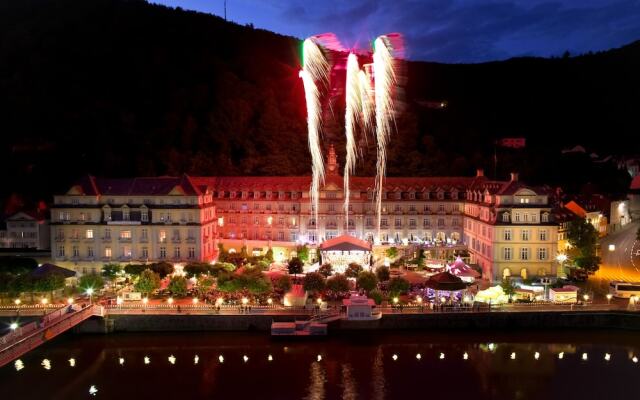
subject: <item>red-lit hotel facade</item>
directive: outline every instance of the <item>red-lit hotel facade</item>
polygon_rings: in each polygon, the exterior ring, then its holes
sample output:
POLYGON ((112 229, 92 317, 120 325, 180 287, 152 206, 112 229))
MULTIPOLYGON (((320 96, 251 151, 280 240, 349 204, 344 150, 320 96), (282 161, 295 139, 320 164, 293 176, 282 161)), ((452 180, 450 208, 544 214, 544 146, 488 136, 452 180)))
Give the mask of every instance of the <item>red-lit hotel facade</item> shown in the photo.
MULTIPOLYGON (((331 147, 326 167, 327 175, 320 194, 318 221, 314 220, 309 197, 310 177, 169 177, 122 179, 102 179, 88 177, 75 185, 64 195, 56 196, 52 210, 52 255, 54 262, 85 272, 99 268, 105 262, 132 262, 165 260, 173 262, 208 261, 215 259, 217 243, 222 242, 228 250, 247 246, 249 252, 263 252, 272 246, 277 257, 287 258, 298 244, 316 245, 325 240, 345 233, 367 240, 375 240, 377 228, 372 177, 352 177, 349 217, 344 212, 343 184, 335 154, 331 147)), ((513 177, 508 181, 491 181, 480 170, 474 177, 387 177, 384 182, 380 243, 426 241, 468 246, 472 262, 482 266, 484 277, 495 280, 507 274, 556 274, 557 226, 550 218, 549 198, 543 190, 528 187, 513 177)))

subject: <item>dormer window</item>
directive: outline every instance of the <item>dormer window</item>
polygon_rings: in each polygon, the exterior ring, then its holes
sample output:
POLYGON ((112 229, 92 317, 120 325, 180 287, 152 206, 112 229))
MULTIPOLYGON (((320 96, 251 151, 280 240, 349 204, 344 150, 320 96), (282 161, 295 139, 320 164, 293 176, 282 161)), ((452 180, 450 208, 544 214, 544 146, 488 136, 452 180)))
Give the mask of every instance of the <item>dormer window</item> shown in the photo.
POLYGON ((125 205, 125 206, 122 207, 122 215, 123 221, 129 221, 130 219, 130 211, 129 207, 125 205))
POLYGON ((541 221, 544 223, 549 222, 549 213, 543 213, 541 217, 541 221))
POLYGON ((399 190, 397 193, 396 191, 396 199, 398 199, 398 200, 402 198, 401 193, 399 190))
POLYGON ((510 213, 506 212, 502 214, 502 221, 505 222, 509 222, 510 218, 509 219, 509 214, 510 213))
POLYGON ((410 192, 409 195, 409 199, 414 200, 415 198, 415 194, 414 192, 410 192))

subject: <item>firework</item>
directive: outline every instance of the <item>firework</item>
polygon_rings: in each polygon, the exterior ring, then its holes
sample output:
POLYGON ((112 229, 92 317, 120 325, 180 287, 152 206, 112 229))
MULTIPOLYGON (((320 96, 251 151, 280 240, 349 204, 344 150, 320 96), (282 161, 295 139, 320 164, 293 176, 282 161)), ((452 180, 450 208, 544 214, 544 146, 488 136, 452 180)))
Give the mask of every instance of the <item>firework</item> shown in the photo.
POLYGON ((381 36, 376 39, 374 43, 374 56, 373 54, 376 120, 377 161, 376 165, 375 196, 376 201, 377 223, 377 236, 380 237, 380 227, 381 221, 383 180, 386 173, 386 150, 393 124, 394 119, 393 98, 393 90, 396 80, 394 68, 394 62, 389 42, 386 36, 381 36))
POLYGON ((350 192, 349 185, 349 176, 354 172, 356 160, 356 150, 357 146, 355 138, 359 116, 362 110, 360 95, 359 73, 360 71, 356 54, 350 53, 347 60, 345 101, 346 105, 345 120, 346 148, 346 158, 344 172, 344 199, 345 221, 348 225, 350 192))
POLYGON ((329 68, 329 64, 325 56, 319 46, 311 38, 304 40, 303 47, 303 69, 300 73, 300 76, 303 80, 307 110, 308 143, 312 159, 312 166, 311 201, 313 208, 313 217, 316 222, 318 221, 319 189, 322 182, 324 182, 324 162, 321 149, 320 140, 320 133, 322 113, 318 83, 326 83, 328 79, 329 68))

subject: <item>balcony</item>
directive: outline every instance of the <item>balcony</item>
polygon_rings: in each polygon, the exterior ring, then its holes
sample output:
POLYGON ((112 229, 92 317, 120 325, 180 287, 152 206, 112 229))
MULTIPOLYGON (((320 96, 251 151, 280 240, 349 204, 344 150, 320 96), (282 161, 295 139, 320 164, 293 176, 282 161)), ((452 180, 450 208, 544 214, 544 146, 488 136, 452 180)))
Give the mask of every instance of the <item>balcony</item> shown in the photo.
POLYGON ((172 237, 171 240, 172 243, 176 244, 180 244, 182 241, 180 237, 172 237))
POLYGON ((149 240, 148 237, 141 237, 138 241, 141 243, 148 243, 149 240))
POLYGON ((125 238, 127 237, 119 237, 119 243, 130 243, 132 242, 132 238, 131 237, 125 238))
POLYGON ((80 238, 76 236, 77 237, 71 237, 69 238, 70 242, 74 243, 78 243, 80 240, 80 238))
POLYGON ((328 223, 325 228, 328 229, 337 229, 337 224, 335 223, 328 223))
POLYGON ((102 242, 111 242, 112 240, 113 239, 109 236, 102 237, 102 242))
POLYGON ((195 244, 196 242, 196 238, 190 237, 189 237, 185 239, 186 243, 191 244, 195 244))
POLYGON ((56 238, 55 236, 55 241, 58 242, 63 242, 65 241, 65 237, 63 236, 57 236, 56 238))

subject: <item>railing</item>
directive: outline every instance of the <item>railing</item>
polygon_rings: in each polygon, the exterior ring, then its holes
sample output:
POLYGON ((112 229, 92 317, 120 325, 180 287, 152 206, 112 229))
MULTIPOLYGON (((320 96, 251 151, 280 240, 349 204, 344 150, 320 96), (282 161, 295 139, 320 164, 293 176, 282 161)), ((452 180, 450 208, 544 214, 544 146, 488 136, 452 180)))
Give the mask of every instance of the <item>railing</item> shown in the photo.
POLYGON ((102 307, 95 305, 76 310, 75 312, 68 312, 69 307, 65 307, 51 313, 51 317, 46 316, 41 324, 33 323, 37 328, 29 327, 27 332, 23 332, 21 335, 15 336, 0 349, 0 367, 8 363, 56 336, 94 315, 104 315, 102 307))

